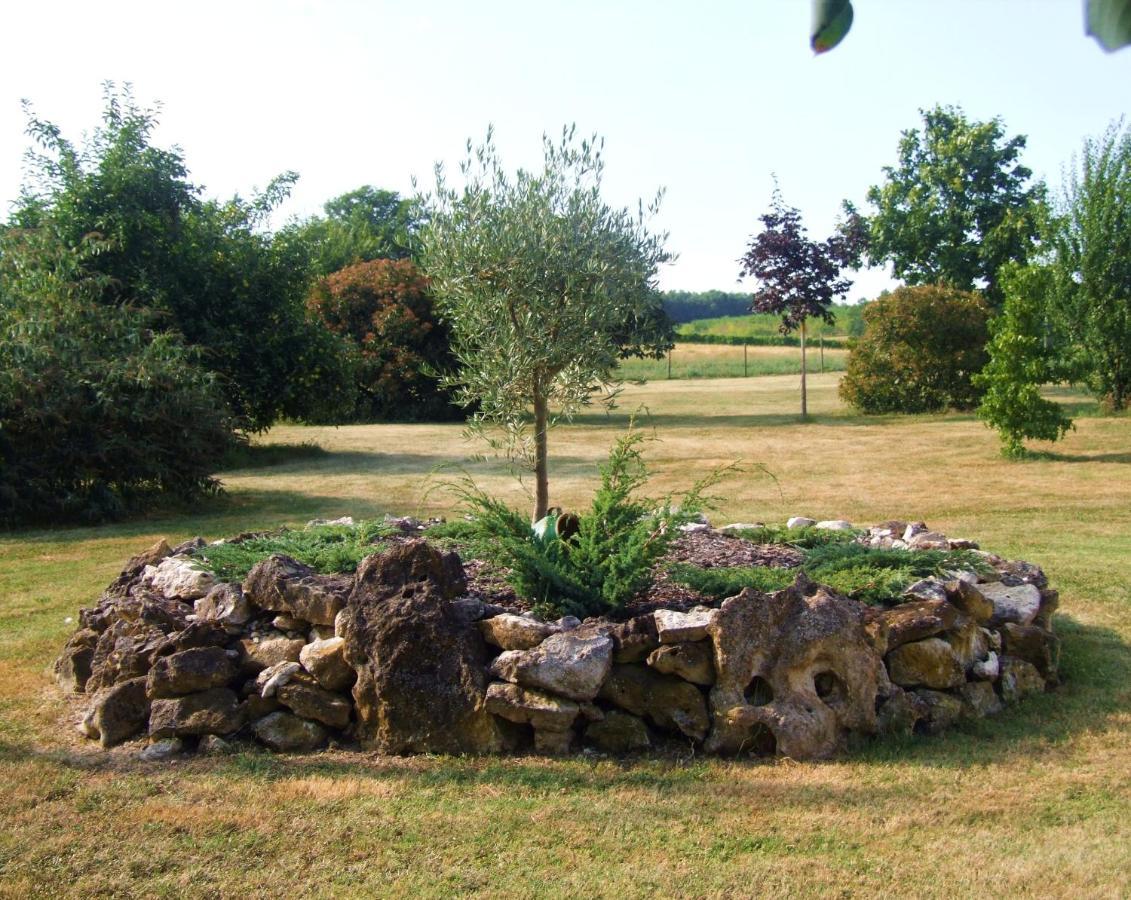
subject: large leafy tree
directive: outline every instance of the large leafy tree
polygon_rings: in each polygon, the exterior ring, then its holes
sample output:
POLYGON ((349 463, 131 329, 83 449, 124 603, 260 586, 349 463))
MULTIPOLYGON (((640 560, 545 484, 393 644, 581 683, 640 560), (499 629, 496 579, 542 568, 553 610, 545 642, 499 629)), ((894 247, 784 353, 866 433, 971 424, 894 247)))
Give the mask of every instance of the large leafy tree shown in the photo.
POLYGON ((1068 177, 1052 225, 1053 269, 1055 274, 1050 312, 1063 339, 1062 352, 1067 356, 1071 373, 1083 379, 1116 410, 1125 408, 1131 396, 1131 133, 1121 123, 1112 125, 1102 137, 1085 141, 1082 153, 1068 177))
POLYGON ((970 121, 959 108, 939 106, 922 112, 923 127, 902 132, 897 165, 884 168, 885 181, 868 189, 867 199, 873 210, 867 219, 869 234, 868 258, 875 264, 891 262, 896 276, 910 284, 943 283, 961 290, 983 289, 992 307, 1000 306, 1001 292, 997 282, 999 269, 1007 262, 1025 263, 1035 248, 1045 196, 1044 184, 1031 182, 1032 172, 1019 162, 1027 139, 1022 135, 1007 137, 1000 118, 985 122, 970 121))
POLYGON ((608 206, 600 196, 604 166, 600 139, 577 140, 571 127, 558 142, 545 137, 542 169, 507 174, 489 132, 485 143, 472 150, 462 165, 463 187, 452 187, 440 168, 423 239, 423 260, 442 316, 451 331, 453 352, 461 368, 449 380, 463 402, 479 404, 473 426, 498 425, 502 430, 495 443, 529 461, 535 476, 534 520, 544 517, 549 506, 547 433, 552 424, 598 398, 610 402, 616 388, 618 360, 626 344, 626 323, 645 320, 658 301, 655 280, 658 266, 671 258, 664 248, 665 236, 648 232, 647 219, 657 204, 635 214, 608 206))
POLYGON ((398 193, 366 185, 327 201, 323 208, 324 215, 311 217, 287 228, 285 237, 306 250, 313 277, 324 277, 354 264, 380 259, 405 259, 414 257, 419 249, 418 234, 424 223, 421 207, 414 199, 401 197, 398 193))
POLYGON ((227 202, 204 200, 198 187, 189 181, 181 150, 153 147, 156 111, 138 106, 130 92, 107 84, 102 124, 81 147, 66 139, 59 127, 28 112, 28 132, 37 147, 28 154, 30 176, 12 220, 15 226, 50 230, 64 246, 75 248, 90 235, 98 236, 100 251, 86 262, 99 284, 99 303, 142 307, 156 314, 160 326, 175 329, 200 350, 201 363, 218 375, 232 409, 253 429, 265 428, 280 415, 302 416, 348 389, 337 354, 341 347, 305 313, 306 272, 300 246, 278 239, 263 228, 268 214, 287 194, 296 177, 290 172, 274 180, 264 192, 249 200, 236 197, 227 202))
POLYGON ((852 281, 842 276, 843 270, 859 261, 859 246, 850 228, 842 228, 836 235, 819 242, 809 238, 798 210, 785 204, 779 189, 775 186, 769 211, 758 218, 764 227, 751 240, 746 252, 740 260, 740 276, 757 278, 758 287, 753 296, 752 312, 780 315, 782 334, 799 330, 801 349, 801 416, 807 416, 806 323, 812 317, 831 325, 836 320, 831 306, 837 297, 843 297, 851 287, 852 281))

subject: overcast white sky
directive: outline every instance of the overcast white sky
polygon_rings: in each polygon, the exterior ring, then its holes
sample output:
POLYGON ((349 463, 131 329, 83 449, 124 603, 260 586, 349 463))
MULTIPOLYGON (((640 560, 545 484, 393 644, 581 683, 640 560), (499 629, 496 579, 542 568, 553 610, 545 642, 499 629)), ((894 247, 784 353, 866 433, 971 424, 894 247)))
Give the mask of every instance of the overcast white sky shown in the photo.
MULTIPOLYGON (((103 80, 131 81, 140 100, 163 103, 157 143, 181 145, 193 178, 212 195, 245 194, 287 168, 302 175, 286 215, 314 213, 330 197, 367 183, 408 193, 414 174, 426 186, 435 161, 458 162, 468 137, 479 139, 493 122, 504 159, 511 167, 538 163, 542 133, 572 122, 607 139, 606 197, 626 206, 664 186, 668 192, 657 227, 668 230, 679 261, 661 274, 663 288, 735 289, 738 259, 768 202, 775 171, 787 202, 800 208, 813 236, 828 234, 844 197, 860 202, 884 165, 894 163, 899 132, 919 124, 918 109, 940 103, 960 104, 974 118, 1002 117, 1009 132, 1029 135, 1026 164, 1053 185, 1080 142, 1129 110, 1131 48, 1108 55, 1083 34, 1081 0, 855 0, 856 24, 841 48, 817 58, 807 49, 809 3, 804 0, 719 0, 707 3, 624 0, 511 0, 384 2, 377 0, 203 0, 193 3, 104 1, 9 3, 0 15, 0 197, 4 210, 19 191, 26 140, 20 98, 74 139, 97 124, 103 80)), ((888 283, 883 273, 863 273, 849 296, 871 295, 888 283)))

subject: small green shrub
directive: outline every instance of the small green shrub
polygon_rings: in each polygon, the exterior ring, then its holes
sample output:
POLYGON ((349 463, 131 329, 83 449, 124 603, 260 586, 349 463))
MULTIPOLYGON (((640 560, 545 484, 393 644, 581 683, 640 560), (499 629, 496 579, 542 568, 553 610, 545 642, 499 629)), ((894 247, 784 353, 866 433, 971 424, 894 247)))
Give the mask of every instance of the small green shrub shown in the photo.
POLYGON ((473 517, 471 533, 464 532, 463 539, 472 542, 490 561, 510 569, 509 582, 519 595, 532 602, 537 613, 548 616, 573 615, 581 617, 615 612, 651 584, 653 567, 679 534, 679 526, 691 520, 712 500, 704 494, 726 470, 716 471, 683 494, 677 507, 671 496, 657 501, 634 496, 648 478, 640 447, 643 436, 632 429, 615 443, 605 464, 600 467, 601 482, 589 509, 578 516, 576 533, 564 540, 556 535, 536 536, 524 514, 509 508, 466 481, 454 486, 473 517))
POLYGON ((192 553, 220 579, 228 581, 241 580, 255 564, 277 553, 285 554, 325 575, 354 572, 361 560, 377 551, 383 538, 396 532, 382 522, 363 522, 354 526, 313 526, 298 530, 285 529, 240 541, 205 546, 192 553))

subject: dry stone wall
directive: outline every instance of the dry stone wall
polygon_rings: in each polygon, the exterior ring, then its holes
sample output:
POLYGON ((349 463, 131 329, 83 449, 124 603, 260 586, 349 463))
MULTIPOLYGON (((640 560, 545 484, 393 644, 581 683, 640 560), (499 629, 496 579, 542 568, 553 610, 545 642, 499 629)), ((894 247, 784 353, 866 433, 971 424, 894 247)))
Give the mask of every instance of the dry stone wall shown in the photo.
MULTIPOLYGON (((330 745, 395 753, 566 753, 588 747, 613 754, 690 744, 708 753, 779 755, 800 759, 828 757, 842 751, 849 734, 937 733, 967 717, 993 716, 1009 703, 1056 686, 1059 644, 1050 623, 1058 598, 1038 566, 983 554, 985 572, 957 571, 912 585, 900 604, 882 610, 845 597, 799 574, 791 587, 769 594, 748 589, 713 606, 657 610, 625 621, 561 619, 552 623, 469 596, 460 559, 419 539, 408 539, 365 559, 354 576, 322 576, 291 558, 276 555, 256 565, 241 583, 219 582, 188 555, 201 540, 175 547, 162 542, 130 560, 96 605, 80 611, 80 625, 54 665, 62 689, 87 696, 79 730, 105 747, 136 739, 144 758, 225 748, 233 741, 252 740, 276 751, 310 751, 330 745)), ((977 548, 914 524, 891 522, 872 528, 860 539, 874 547, 916 549, 977 548)), ((849 522, 800 523, 845 530, 849 522)))

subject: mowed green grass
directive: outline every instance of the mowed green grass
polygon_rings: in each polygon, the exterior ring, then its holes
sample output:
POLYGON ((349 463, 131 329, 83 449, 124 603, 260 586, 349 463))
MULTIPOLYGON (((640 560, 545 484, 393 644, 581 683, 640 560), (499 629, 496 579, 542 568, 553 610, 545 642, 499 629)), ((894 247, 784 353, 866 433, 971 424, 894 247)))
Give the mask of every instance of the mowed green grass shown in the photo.
POLYGON ((552 434, 552 500, 569 508, 589 500, 597 465, 634 411, 657 440, 648 447, 658 493, 677 488, 719 464, 743 458, 747 470, 724 483, 716 521, 780 521, 792 513, 868 522, 909 517, 1044 566, 1063 597, 1056 624, 1064 639, 1064 686, 987 721, 932 739, 865 743, 843 760, 811 764, 703 759, 691 751, 656 759, 396 758, 334 752, 287 758, 250 750, 228 757, 143 765, 128 748, 104 754, 73 732, 78 706, 54 688, 47 667, 73 627, 67 620, 114 576, 125 557, 160 538, 215 537, 318 517, 452 514, 452 498, 434 486, 457 466, 516 504, 528 500, 501 462, 471 458, 482 447, 464 442, 459 426, 277 427, 262 439, 272 445, 317 442, 327 453, 268 451, 276 465, 226 472, 228 496, 214 506, 107 527, 30 532, 0 537, 0 890, 2 896, 667 896, 1126 896, 1131 894, 1131 418, 1099 416, 1085 397, 1059 392, 1081 418, 1052 456, 1018 464, 1000 459, 995 436, 969 415, 866 418, 851 415, 836 399, 834 374, 810 379, 811 422, 797 422, 797 377, 661 382, 626 389, 614 414, 592 412, 552 434))

